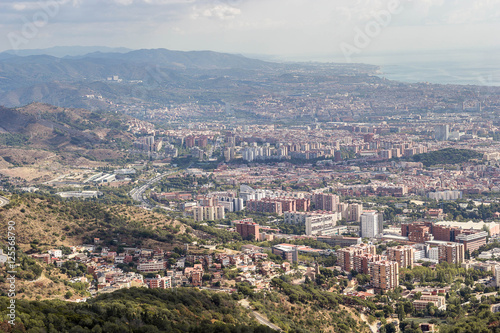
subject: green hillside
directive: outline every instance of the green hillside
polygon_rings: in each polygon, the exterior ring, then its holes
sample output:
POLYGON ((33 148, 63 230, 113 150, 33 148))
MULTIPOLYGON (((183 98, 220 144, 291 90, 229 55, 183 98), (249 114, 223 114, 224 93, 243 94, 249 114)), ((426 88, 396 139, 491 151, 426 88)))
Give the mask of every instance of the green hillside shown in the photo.
POLYGON ((5 297, 0 298, 0 304, 2 311, 2 322, 0 326, 0 332, 56 332, 60 333, 99 332, 117 333, 134 332, 152 333, 157 332, 193 332, 200 333, 223 332, 233 333, 240 332, 257 333, 276 332, 269 328, 258 324, 245 309, 240 306, 227 294, 204 292, 200 292, 194 289, 183 289, 170 290, 134 288, 102 295, 85 303, 73 303, 61 301, 34 301, 16 300, 17 311, 16 326, 11 330, 6 320, 6 308, 10 299, 5 297))
POLYGON ((482 153, 471 150, 463 149, 448 148, 444 149, 427 153, 414 155, 411 159, 416 162, 421 162, 427 167, 435 165, 444 164, 457 164, 467 162, 472 159, 482 159, 483 155, 482 153))

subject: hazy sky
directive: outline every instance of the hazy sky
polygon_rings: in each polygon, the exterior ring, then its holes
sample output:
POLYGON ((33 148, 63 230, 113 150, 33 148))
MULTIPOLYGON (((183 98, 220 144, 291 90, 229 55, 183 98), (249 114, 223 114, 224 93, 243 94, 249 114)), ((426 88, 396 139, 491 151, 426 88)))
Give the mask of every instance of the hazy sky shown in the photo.
POLYGON ((264 54, 284 56, 293 59, 314 59, 332 57, 336 55, 368 56, 380 53, 404 53, 428 50, 434 50, 500 48, 500 0, 246 0, 228 0, 222 1, 196 0, 0 0, 0 51, 14 48, 27 49, 57 46, 80 45, 122 46, 130 48, 164 48, 182 50, 208 50, 247 54, 264 54))

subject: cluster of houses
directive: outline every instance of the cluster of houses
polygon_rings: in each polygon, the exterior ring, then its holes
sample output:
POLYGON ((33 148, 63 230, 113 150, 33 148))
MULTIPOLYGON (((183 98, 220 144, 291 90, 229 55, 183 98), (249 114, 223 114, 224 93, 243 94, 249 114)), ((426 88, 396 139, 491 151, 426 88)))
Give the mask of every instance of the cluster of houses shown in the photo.
MULTIPOLYGON (((104 247, 98 253, 95 245, 84 245, 77 247, 70 247, 72 254, 64 255, 60 249, 52 249, 43 254, 33 254, 32 257, 61 268, 67 262, 83 263, 87 268, 87 274, 92 275, 96 282, 95 288, 91 288, 91 293, 99 293, 110 292, 124 288, 137 287, 160 288, 164 289, 181 286, 189 286, 202 287, 207 280, 207 284, 220 286, 225 281, 229 287, 234 283, 226 279, 223 269, 228 269, 236 271, 234 282, 246 282, 259 289, 269 287, 270 280, 279 273, 286 272, 291 272, 291 263, 286 261, 280 265, 268 260, 268 254, 263 252, 263 248, 252 245, 244 245, 241 252, 230 254, 223 252, 219 253, 198 255, 190 254, 181 256, 174 252, 166 251, 159 249, 124 248, 121 254, 104 247)), ((98 238, 94 242, 99 243, 98 238)))

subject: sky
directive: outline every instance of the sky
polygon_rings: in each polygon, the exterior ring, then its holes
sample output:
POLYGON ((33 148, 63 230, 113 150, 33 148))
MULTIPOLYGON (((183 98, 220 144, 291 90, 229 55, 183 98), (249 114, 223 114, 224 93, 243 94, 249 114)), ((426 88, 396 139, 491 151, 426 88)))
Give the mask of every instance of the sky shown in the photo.
POLYGON ((146 48, 163 48, 179 50, 209 50, 250 55, 269 55, 291 60, 314 60, 351 61, 360 57, 383 55, 418 54, 431 51, 446 55, 458 52, 472 52, 493 49, 500 50, 500 0, 219 0, 63 0, 1 0, 0 5, 0 51, 11 49, 32 49, 74 45, 124 47, 133 49, 146 48))

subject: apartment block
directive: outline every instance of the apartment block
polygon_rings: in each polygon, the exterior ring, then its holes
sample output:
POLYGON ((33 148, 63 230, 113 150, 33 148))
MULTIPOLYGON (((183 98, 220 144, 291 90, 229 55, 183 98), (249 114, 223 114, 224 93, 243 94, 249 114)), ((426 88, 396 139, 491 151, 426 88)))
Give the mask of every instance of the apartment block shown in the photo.
POLYGON ((171 277, 170 276, 166 276, 162 277, 160 275, 156 275, 156 277, 154 278, 144 278, 145 283, 148 287, 153 289, 154 288, 167 289, 172 287, 171 281, 171 277))
POLYGON ((375 288, 381 290, 393 290, 399 286, 399 267, 397 262, 391 261, 383 260, 381 261, 371 262, 369 265, 369 270, 371 278, 371 285, 375 288))
POLYGON ((315 209, 320 210, 336 212, 338 207, 339 201, 339 196, 334 194, 324 193, 317 193, 313 194, 312 200, 315 206, 315 209))
POLYGON ((280 215, 282 215, 283 212, 282 207, 282 203, 279 201, 273 199, 267 198, 266 199, 258 200, 251 200, 247 201, 247 205, 246 209, 249 211, 255 212, 270 213, 274 213, 280 215))
POLYGON ((214 206, 198 206, 193 208, 193 216, 195 221, 212 220, 224 219, 225 218, 225 214, 224 207, 220 205, 216 205, 214 206))
POLYGON ((422 243, 433 240, 435 238, 432 234, 432 223, 428 222, 417 222, 409 224, 401 224, 401 236, 408 237, 409 241, 417 243, 422 243))
POLYGON ((397 262, 400 269, 409 267, 413 268, 414 264, 414 260, 415 250, 412 246, 398 246, 392 247, 387 249, 387 254, 388 260, 397 262))
POLYGON ((376 249, 374 245, 370 245, 362 243, 363 244, 354 245, 350 247, 339 249, 337 252, 338 264, 343 270, 348 272, 354 269, 354 255, 360 255, 366 253, 374 255, 376 254, 376 249))
POLYGON ((464 261, 464 253, 465 253, 463 244, 450 242, 449 243, 441 244, 438 247, 439 258, 439 262, 446 262, 452 264, 459 264, 464 261))
POLYGON ((361 216, 361 223, 360 236, 362 237, 373 238, 383 232, 383 219, 380 213, 371 209, 370 211, 365 211, 361 216))
POLYGON ((464 244, 464 251, 469 251, 470 253, 478 249, 482 246, 486 244, 487 236, 488 238, 488 234, 485 230, 480 232, 468 233, 463 233, 456 236, 456 241, 460 243, 464 244))
POLYGON ((137 266, 137 270, 141 272, 157 272, 166 269, 167 265, 167 262, 161 261, 153 261, 151 262, 147 262, 139 263, 137 266))
POLYGON ((284 212, 284 222, 290 224, 305 225, 306 229, 306 235, 310 236, 313 235, 327 235, 334 234, 335 230, 333 230, 341 216, 339 213, 329 212, 316 211, 314 212, 284 212))
POLYGON ((385 260, 387 260, 387 257, 382 255, 375 255, 371 253, 362 253, 364 254, 360 254, 354 255, 353 260, 353 268, 356 272, 364 274, 368 274, 370 273, 369 268, 369 264, 373 262, 385 260))
POLYGON ((240 222, 236 222, 235 224, 236 228, 236 231, 240 234, 243 239, 248 239, 252 237, 253 239, 258 240, 260 235, 259 236, 260 227, 259 225, 253 222, 247 222, 249 221, 243 222, 244 221, 240 222))

